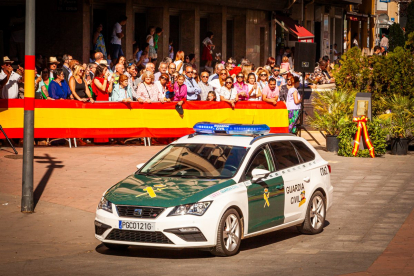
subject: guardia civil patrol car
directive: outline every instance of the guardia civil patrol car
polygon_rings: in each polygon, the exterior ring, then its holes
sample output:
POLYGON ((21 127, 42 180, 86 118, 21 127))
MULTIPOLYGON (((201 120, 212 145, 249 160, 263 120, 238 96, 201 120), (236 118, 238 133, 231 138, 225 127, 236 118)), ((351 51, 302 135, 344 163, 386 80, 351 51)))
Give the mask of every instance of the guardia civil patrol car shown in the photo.
POLYGON ((193 248, 208 249, 216 256, 230 256, 238 253, 242 239, 296 225, 300 233, 317 234, 323 230, 326 214, 332 204, 333 190, 330 181, 331 167, 305 139, 288 134, 268 134, 270 128, 265 125, 248 125, 199 123, 194 126, 195 133, 181 138, 166 147, 145 164, 139 164, 137 171, 106 191, 98 205, 95 221, 95 237, 111 249, 122 249, 132 245, 171 248, 193 248))

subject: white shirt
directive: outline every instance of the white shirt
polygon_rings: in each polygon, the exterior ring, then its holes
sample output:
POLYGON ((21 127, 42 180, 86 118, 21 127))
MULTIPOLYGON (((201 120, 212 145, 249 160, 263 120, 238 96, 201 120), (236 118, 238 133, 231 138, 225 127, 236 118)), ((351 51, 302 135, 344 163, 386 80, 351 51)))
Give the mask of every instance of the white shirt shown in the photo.
POLYGON ((338 54, 337 50, 335 49, 333 50, 334 52, 333 60, 336 61, 338 58, 337 54, 338 54))
POLYGON ((117 35, 118 33, 122 33, 122 27, 118 22, 114 24, 112 35, 111 44, 116 44, 121 45, 121 37, 120 39, 117 35))
POLYGON ((220 92, 219 90, 219 95, 224 97, 227 100, 235 100, 237 95, 237 92, 235 88, 230 89, 230 90, 225 87, 221 87, 220 92))
POLYGON ((164 88, 162 85, 160 82, 161 81, 155 81, 154 83, 158 90, 159 91, 162 93, 164 98, 165 98, 166 93, 168 89, 167 89, 166 85, 164 88))
MULTIPOLYGON (((288 92, 286 102, 286 106, 288 110, 296 110, 301 108, 301 104, 295 104, 293 95, 295 91, 297 92, 297 89, 293 87, 288 90, 288 92)), ((297 94, 299 100, 300 98, 300 94, 298 93, 297 94)))
POLYGON ((213 87, 214 92, 215 91, 220 91, 221 87, 222 87, 220 83, 220 81, 217 77, 217 79, 215 79, 208 83, 213 87))
MULTIPOLYGON (((175 60, 177 61, 174 61, 175 66, 176 64, 176 68, 178 68, 178 64, 179 65, 183 62, 180 60, 175 60)), ((182 74, 183 72, 183 67, 185 66, 181 66, 180 71, 179 69, 179 74, 182 74)))
POLYGON ((380 46, 383 47, 388 47, 389 43, 389 39, 388 38, 384 36, 381 40, 380 42, 380 46))
MULTIPOLYGON (((261 97, 257 98, 252 98, 252 96, 256 96, 259 93, 260 89, 258 85, 256 89, 252 91, 251 95, 249 96, 249 100, 247 101, 260 101, 262 100, 261 97)), ((253 86, 252 84, 247 84, 248 86, 248 91, 250 92, 252 90, 253 86)))
POLYGON ((0 81, 4 80, 7 76, 1 69, 0 76, 0 81))
POLYGON ((8 81, 2 90, 2 98, 5 99, 17 99, 19 90, 18 89, 18 83, 21 79, 23 77, 14 72, 12 72, 8 81))

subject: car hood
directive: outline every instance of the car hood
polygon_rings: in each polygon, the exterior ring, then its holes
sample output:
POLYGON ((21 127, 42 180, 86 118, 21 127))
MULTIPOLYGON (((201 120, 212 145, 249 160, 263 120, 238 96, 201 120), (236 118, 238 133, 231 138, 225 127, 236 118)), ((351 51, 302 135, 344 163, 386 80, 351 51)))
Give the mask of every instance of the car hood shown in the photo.
POLYGON ((221 189, 235 184, 234 179, 188 179, 168 177, 162 177, 138 175, 131 175, 109 189, 105 194, 105 198, 116 205, 129 205, 142 206, 165 207, 171 207, 184 204, 194 203, 211 194, 221 189))

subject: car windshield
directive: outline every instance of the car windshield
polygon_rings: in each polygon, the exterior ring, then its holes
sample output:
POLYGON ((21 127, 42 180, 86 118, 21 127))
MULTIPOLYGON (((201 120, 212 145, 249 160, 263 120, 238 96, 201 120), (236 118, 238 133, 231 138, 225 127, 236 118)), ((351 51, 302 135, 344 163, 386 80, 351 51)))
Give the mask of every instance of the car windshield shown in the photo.
POLYGON ((170 177, 193 178, 232 178, 237 171, 247 151, 245 147, 232 146, 226 145, 204 144, 174 144, 167 147, 150 161, 138 174, 170 177))

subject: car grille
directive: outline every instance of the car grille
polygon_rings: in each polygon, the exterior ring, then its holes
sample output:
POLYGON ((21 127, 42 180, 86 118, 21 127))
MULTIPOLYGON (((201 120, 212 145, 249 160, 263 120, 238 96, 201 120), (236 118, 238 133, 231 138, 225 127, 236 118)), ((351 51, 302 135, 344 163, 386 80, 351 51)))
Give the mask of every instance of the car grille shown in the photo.
POLYGON ((111 228, 110 226, 99 222, 95 220, 95 234, 100 235, 102 235, 106 230, 111 228))
POLYGON ((135 242, 148 243, 169 244, 175 244, 170 240, 161 232, 151 232, 137 231, 125 230, 113 229, 108 235, 105 239, 108 240, 122 241, 135 242))
POLYGON ((157 217, 165 210, 165 208, 155 207, 150 207, 130 206, 116 206, 117 208, 118 214, 120 217, 141 218, 155 219, 157 217))
POLYGON ((185 241, 190 242, 202 242, 207 241, 203 234, 201 233, 180 233, 182 234, 175 233, 176 235, 185 241))

